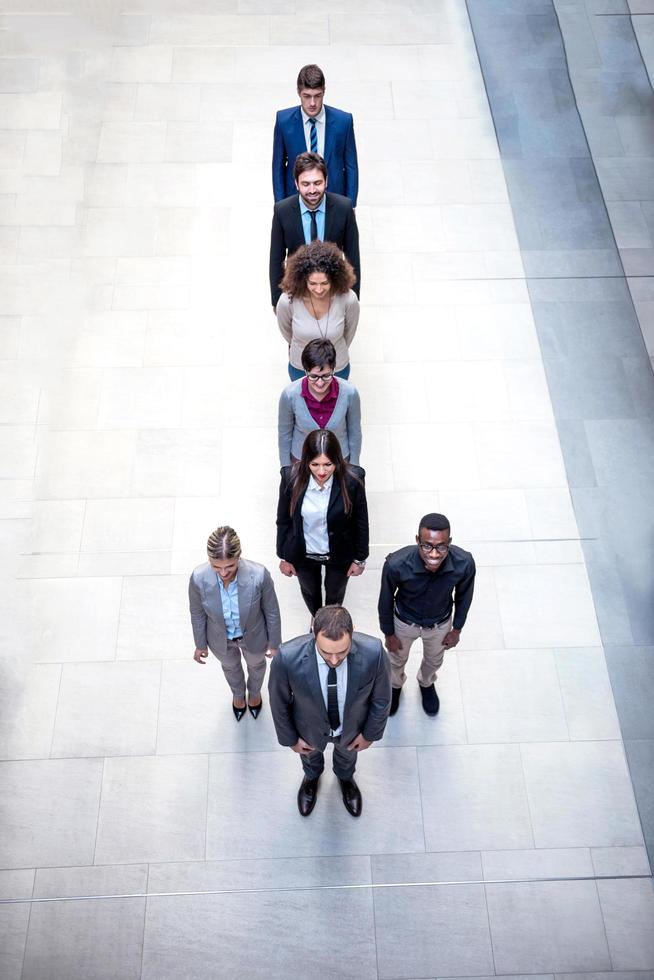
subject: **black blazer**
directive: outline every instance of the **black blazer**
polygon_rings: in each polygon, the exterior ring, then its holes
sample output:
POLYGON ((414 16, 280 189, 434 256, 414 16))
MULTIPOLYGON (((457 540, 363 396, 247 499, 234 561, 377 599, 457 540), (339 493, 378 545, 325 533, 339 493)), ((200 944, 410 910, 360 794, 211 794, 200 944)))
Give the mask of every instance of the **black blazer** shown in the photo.
MULTIPOLYGON (((333 480, 327 516, 327 520, 330 548, 330 560, 335 563, 349 566, 354 559, 364 560, 368 557, 369 543, 368 515, 364 481, 366 472, 360 467, 351 465, 354 476, 348 475, 346 480, 352 506, 349 513, 345 512, 340 485, 337 479, 333 480)), ((299 499, 293 515, 290 515, 291 489, 290 485, 291 467, 282 467, 277 516, 277 554, 279 558, 294 564, 306 556, 301 510, 304 494, 299 499)))
MULTIPOLYGON (((272 304, 275 308, 281 293, 279 286, 284 274, 284 265, 287 257, 305 244, 303 228, 299 205, 299 194, 275 203, 272 223, 269 272, 272 304)), ((353 288, 358 297, 360 288, 360 264, 358 227, 350 199, 341 195, 326 191, 325 240, 334 243, 342 250, 354 269, 356 280, 353 288)))

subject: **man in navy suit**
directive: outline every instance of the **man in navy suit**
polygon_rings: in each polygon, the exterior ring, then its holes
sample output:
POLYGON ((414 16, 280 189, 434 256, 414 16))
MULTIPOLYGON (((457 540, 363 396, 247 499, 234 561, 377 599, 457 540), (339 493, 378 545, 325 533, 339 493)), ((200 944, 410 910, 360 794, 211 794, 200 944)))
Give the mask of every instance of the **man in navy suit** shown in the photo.
POLYGON ((298 155, 293 166, 296 193, 275 204, 272 221, 269 272, 272 305, 274 310, 281 294, 280 283, 283 277, 286 259, 300 247, 316 239, 333 242, 340 248, 353 267, 357 279, 353 288, 358 297, 360 289, 360 262, 358 230, 354 211, 350 199, 327 190, 327 169, 323 160, 318 154, 305 152, 298 155))
POLYGON ((297 156, 305 151, 317 153, 324 159, 329 173, 331 192, 350 198, 353 208, 357 205, 358 182, 358 166, 352 114, 323 104, 325 88, 325 78, 318 65, 307 65, 300 70, 297 81, 297 89, 301 105, 277 111, 275 122, 272 167, 273 190, 275 203, 296 192, 293 174, 293 166, 297 156))

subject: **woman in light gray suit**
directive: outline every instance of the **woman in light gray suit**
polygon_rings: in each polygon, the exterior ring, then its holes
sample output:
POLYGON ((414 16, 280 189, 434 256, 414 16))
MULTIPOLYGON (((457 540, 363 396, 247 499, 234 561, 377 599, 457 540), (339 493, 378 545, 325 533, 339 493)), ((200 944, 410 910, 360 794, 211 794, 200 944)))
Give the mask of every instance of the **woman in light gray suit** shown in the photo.
POLYGON ((266 666, 265 658, 276 654, 281 642, 281 627, 279 606, 270 574, 262 565, 242 558, 240 539, 232 527, 220 526, 210 536, 207 543, 208 562, 194 569, 189 582, 189 600, 195 647, 194 658, 197 663, 205 664, 209 648, 220 662, 233 696, 232 706, 236 720, 240 721, 246 712, 246 682, 241 659, 241 655, 247 664, 248 709, 256 720, 262 708, 261 692, 266 666))
POLYGON ((353 465, 359 465, 362 438, 360 401, 357 389, 347 381, 334 376, 336 357, 334 346, 329 340, 317 339, 308 343, 302 353, 302 362, 305 372, 305 378, 293 382, 284 388, 280 397, 278 415, 278 440, 280 467, 289 466, 301 458, 305 437, 313 430, 327 428, 336 435, 344 458, 353 465))

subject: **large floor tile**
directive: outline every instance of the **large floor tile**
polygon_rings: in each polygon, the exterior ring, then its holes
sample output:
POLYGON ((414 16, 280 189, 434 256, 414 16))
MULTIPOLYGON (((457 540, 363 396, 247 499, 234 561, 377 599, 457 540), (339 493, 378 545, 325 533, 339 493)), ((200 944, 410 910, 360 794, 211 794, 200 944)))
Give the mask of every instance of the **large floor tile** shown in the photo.
POLYGON ((532 567, 497 568, 494 573, 507 647, 530 647, 599 646, 600 640, 596 618, 585 568, 581 565, 545 565, 532 567))
POLYGON ((654 916, 654 896, 651 879, 638 880, 610 880, 598 882, 599 897, 613 966, 617 970, 654 970, 654 934, 651 927, 654 916))
POLYGON ((5 674, 0 700, 0 759, 47 758, 50 752, 61 671, 61 666, 54 664, 38 664, 27 669, 5 674))
POLYGON ((433 885, 375 890, 374 896, 379 978, 408 978, 434 976, 470 976, 493 971, 493 958, 484 891, 480 885, 457 884, 448 886, 433 885))
POLYGON ((166 662, 162 666, 161 694, 159 702, 157 742, 157 755, 204 752, 219 753, 231 752, 240 753, 283 750, 278 744, 269 707, 265 683, 263 694, 265 706, 256 721, 248 714, 237 724, 232 709, 232 695, 218 661, 210 654, 205 665, 196 664, 189 652, 187 660, 166 662), (192 724, 180 725, 180 718, 193 718, 192 724))
POLYGON ((188 577, 184 575, 134 576, 124 578, 120 606, 117 642, 117 660, 159 660, 192 657, 194 649, 188 606, 188 577))
POLYGON ((295 973, 306 955, 306 935, 338 936, 339 954, 331 942, 312 943, 311 971, 327 980, 356 979, 373 980, 377 977, 372 899, 369 891, 364 889, 336 893, 329 891, 303 889, 297 891, 253 893, 242 895, 207 895, 148 898, 142 976, 146 980, 172 980, 181 976, 191 976, 196 980, 214 980, 217 971, 226 976, 242 971, 244 950, 249 950, 248 976, 269 980, 284 980, 295 973), (207 915, 212 924, 207 930, 207 915), (253 920, 259 924, 252 929, 253 920))
POLYGON ((420 851, 424 849, 424 842, 415 748, 386 748, 382 746, 367 750, 358 761, 356 776, 363 798, 363 815, 355 822, 344 808, 339 785, 331 770, 331 747, 326 752, 326 772, 322 775, 317 805, 309 819, 302 818, 297 811, 296 795, 303 776, 300 761, 292 751, 213 755, 210 760, 209 803, 207 826, 207 859, 265 856, 280 857, 337 854, 361 854, 420 851), (261 824, 265 813, 265 827, 261 824))
POLYGON ((93 756, 144 755, 153 752, 155 745, 161 669, 157 663, 114 663, 97 664, 68 664, 63 667, 57 709, 57 715, 52 745, 52 756, 93 756))
POLYGON ((550 650, 513 650, 509 651, 460 652, 458 659, 468 741, 475 743, 501 742, 557 741, 569 739, 554 659, 550 650))
POLYGON ((145 899, 116 898, 96 900, 70 900, 33 904, 25 953, 24 975, 40 980, 65 977, 71 980, 113 980, 117 977, 133 980, 140 978, 144 923, 145 899))
POLYGON ((621 743, 607 741, 560 744, 534 744, 522 746, 522 756, 535 842, 538 847, 612 846, 629 846, 642 844, 642 837, 632 789, 621 743))
POLYGON ((29 585, 35 659, 41 662, 96 661, 114 659, 121 589, 121 580, 117 578, 75 579, 34 579, 29 585))
POLYGON ((486 885, 486 892, 495 966, 499 974, 534 972, 566 973, 575 971, 610 970, 612 965, 607 945, 596 887, 593 882, 562 881, 558 882, 533 882, 486 885))
POLYGON ((105 762, 95 858, 96 864, 170 860, 204 860, 207 795, 207 757, 202 755, 159 758, 109 758, 105 762))
POLYGON ((102 760, 98 759, 6 762, 0 764, 1 796, 3 803, 4 832, 0 841, 0 864, 6 868, 91 864, 93 859, 102 774, 102 760))
POLYGON ((554 650, 556 666, 570 739, 578 740, 616 739, 620 737, 620 728, 613 698, 613 693, 607 670, 604 652, 601 648, 591 649, 570 649, 554 650))
POLYGON ((519 748, 515 746, 486 745, 482 746, 451 746, 423 747, 418 750, 420 780, 426 847, 427 851, 533 847, 532 832, 519 748))

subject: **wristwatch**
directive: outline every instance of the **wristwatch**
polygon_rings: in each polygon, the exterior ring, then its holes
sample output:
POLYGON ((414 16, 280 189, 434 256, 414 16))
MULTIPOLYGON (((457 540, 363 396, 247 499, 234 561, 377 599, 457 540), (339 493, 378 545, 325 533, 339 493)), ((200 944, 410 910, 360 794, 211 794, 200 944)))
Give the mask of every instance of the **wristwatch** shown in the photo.
POLYGON ((353 562, 355 564, 362 568, 366 568, 366 560, 360 560, 354 559, 353 562))

